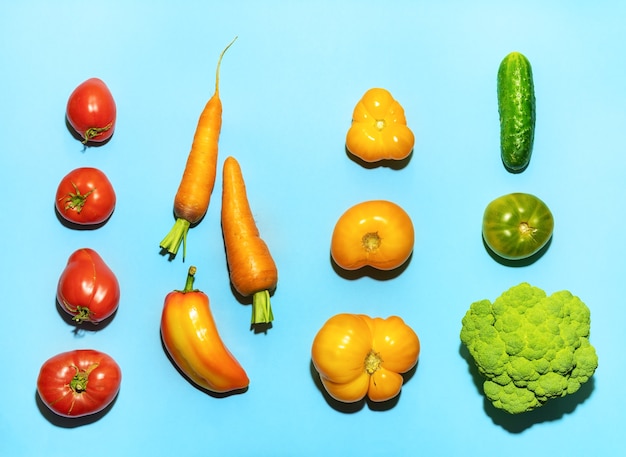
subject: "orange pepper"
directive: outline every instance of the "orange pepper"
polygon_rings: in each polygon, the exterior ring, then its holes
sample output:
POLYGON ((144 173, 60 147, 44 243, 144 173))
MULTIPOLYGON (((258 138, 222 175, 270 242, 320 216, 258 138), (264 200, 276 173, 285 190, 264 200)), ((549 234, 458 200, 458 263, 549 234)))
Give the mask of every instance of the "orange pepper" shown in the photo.
POLYGON ((246 389, 250 382, 245 371, 224 344, 219 335, 210 309, 208 296, 201 291, 192 289, 196 267, 190 266, 184 290, 171 291, 166 297, 161 320, 161 333, 164 344, 173 361, 188 378, 197 385, 212 392, 223 393, 246 389))
POLYGON ((366 162, 376 162, 387 159, 400 160, 407 158, 413 150, 415 140, 413 132, 408 128, 403 107, 394 99, 388 90, 380 88, 372 88, 365 93, 354 109, 351 126, 347 132, 346 147, 350 153, 366 162))
POLYGON ((331 397, 339 401, 347 403, 356 402, 367 396, 371 400, 377 402, 390 400, 400 393, 404 380, 402 375, 415 366, 418 360, 420 351, 420 342, 416 333, 398 316, 392 316, 385 319, 379 317, 373 318, 366 315, 343 313, 332 317, 324 324, 315 337, 312 347, 312 361, 320 376, 322 384, 331 397))

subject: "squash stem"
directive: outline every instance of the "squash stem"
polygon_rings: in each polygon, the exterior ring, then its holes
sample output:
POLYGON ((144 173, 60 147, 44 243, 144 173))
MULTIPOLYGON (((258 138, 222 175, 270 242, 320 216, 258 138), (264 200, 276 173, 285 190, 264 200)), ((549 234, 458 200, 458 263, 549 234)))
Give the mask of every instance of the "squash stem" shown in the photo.
POLYGON ((174 225, 166 237, 160 242, 160 247, 168 252, 170 255, 175 256, 177 253, 181 243, 183 244, 183 261, 185 260, 186 254, 186 237, 190 226, 190 222, 181 218, 177 218, 174 225))
POLYGON ((274 318, 271 306, 270 298, 270 294, 268 290, 264 290, 258 292, 253 295, 252 306, 252 317, 251 321, 253 325, 256 324, 264 324, 272 322, 274 318))

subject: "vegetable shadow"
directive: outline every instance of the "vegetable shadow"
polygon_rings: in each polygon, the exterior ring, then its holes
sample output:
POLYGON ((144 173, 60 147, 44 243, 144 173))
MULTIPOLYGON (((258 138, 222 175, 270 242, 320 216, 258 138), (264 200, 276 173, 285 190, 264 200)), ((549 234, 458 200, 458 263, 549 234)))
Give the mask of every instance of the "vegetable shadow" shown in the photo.
POLYGON ((37 407, 44 418, 53 425, 62 428, 71 429, 94 423, 96 422, 106 415, 113 407, 119 396, 119 391, 118 393, 109 405, 108 405, 102 410, 96 413, 80 417, 67 417, 61 416, 55 413, 44 403, 36 389, 35 390, 35 400, 37 407))
POLYGON ((103 141, 99 142, 90 141, 84 142, 83 138, 71 125, 66 115, 64 118, 65 125, 67 129, 74 139, 75 139, 81 143, 83 147, 81 152, 86 152, 88 148, 95 147, 100 147, 106 145, 111 139, 115 134, 114 132, 110 137, 103 141))
MULTIPOLYGON (((383 402, 375 402, 370 400, 367 396, 357 402, 347 403, 339 401, 330 396, 321 382, 320 376, 311 359, 309 366, 311 376, 317 388, 320 392, 329 406, 339 412, 346 414, 353 414, 359 412, 366 406, 373 411, 385 411, 393 409, 399 401, 402 394, 402 389, 399 394, 393 398, 383 402)), ((416 371, 419 364, 419 360, 415 366, 405 373, 402 374, 403 380, 403 387, 412 378, 416 371)))
POLYGON ((573 413, 577 406, 587 400, 592 394, 594 389, 595 379, 593 376, 585 383, 580 388, 577 392, 558 398, 547 401, 543 406, 528 412, 517 414, 511 414, 495 407, 487 398, 484 394, 483 387, 483 383, 485 379, 478 371, 473 359, 466 347, 461 342, 459 353, 465 359, 468 364, 468 369, 473 379, 474 384, 483 397, 485 413, 491 418, 493 422, 511 433, 521 433, 536 424, 558 420, 567 414, 573 413))
POLYGON ((71 222, 64 218, 57 209, 55 204, 53 209, 57 219, 64 226, 69 229, 80 231, 89 231, 96 230, 104 226, 111 218, 115 212, 115 208, 110 216, 105 220, 97 224, 92 224, 84 225, 71 222))
POLYGON ((366 276, 379 281, 387 281, 397 277, 407 269, 413 257, 413 252, 403 264, 396 268, 391 270, 379 270, 370 266, 365 266, 356 270, 346 270, 338 266, 330 254, 329 255, 329 260, 334 271, 341 277, 347 280, 356 280, 366 276))
POLYGON ((113 314, 106 319, 98 323, 88 322, 90 321, 80 322, 73 320, 73 316, 66 312, 56 297, 54 297, 55 305, 58 313, 67 325, 73 328, 72 333, 76 336, 81 336, 87 332, 96 332, 102 330, 108 326, 116 315, 119 309, 115 310, 113 314))
POLYGON ((517 260, 504 259, 494 252, 487 244, 483 236, 482 238, 483 245, 488 254, 492 257, 492 259, 504 266, 513 267, 525 267, 530 265, 534 263, 541 258, 545 254, 552 242, 553 237, 551 237, 545 245, 538 251, 534 254, 526 258, 517 260))
POLYGON ((165 345, 165 344, 161 333, 159 329, 159 335, 163 351, 168 359, 172 365, 181 376, 190 383, 193 387, 206 394, 214 398, 224 398, 244 393, 248 390, 248 387, 227 392, 222 393, 214 392, 199 386, 188 377, 178 366, 169 353, 165 345))
POLYGON ((383 168, 382 167, 391 169, 396 170, 400 170, 406 168, 410 162, 413 155, 413 149, 410 153, 406 158, 400 160, 386 159, 381 160, 376 162, 368 162, 358 157, 352 153, 348 150, 347 146, 344 146, 345 153, 349 159, 361 166, 367 169, 383 168))

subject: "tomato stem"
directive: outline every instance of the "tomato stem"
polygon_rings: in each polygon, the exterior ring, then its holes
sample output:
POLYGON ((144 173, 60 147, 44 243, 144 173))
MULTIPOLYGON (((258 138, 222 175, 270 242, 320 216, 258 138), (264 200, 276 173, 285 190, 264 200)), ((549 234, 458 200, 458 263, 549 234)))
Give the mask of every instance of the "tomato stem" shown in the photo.
POLYGON ((536 232, 535 228, 530 226, 528 222, 521 222, 519 225, 519 230, 521 235, 524 236, 528 236, 532 237, 532 235, 536 232))
POLYGON ((376 251, 380 247, 381 239, 378 232, 367 232, 362 238, 362 246, 366 252, 372 252, 376 251))
POLYGON ((87 390, 87 387, 89 375, 98 365, 96 362, 87 368, 87 370, 81 370, 75 366, 72 367, 77 371, 68 386, 76 393, 81 393, 87 390))
POLYGON ((91 321, 91 317, 92 313, 90 309, 88 307, 78 306, 77 306, 75 310, 76 313, 72 319, 74 321, 80 324, 86 321, 91 321))
POLYGON ((270 294, 268 290, 264 290, 253 294, 252 307, 252 318, 251 320, 252 324, 266 324, 272 322, 274 318, 271 306, 270 298, 270 294))
POLYGON ((70 182, 74 188, 75 192, 71 192, 64 196, 59 199, 60 200, 65 199, 65 203, 64 210, 74 210, 80 213, 88 197, 95 189, 95 188, 90 189, 86 194, 82 194, 74 182, 70 182))
POLYGON ((379 353, 375 352, 374 350, 370 350, 368 354, 365 359, 364 364, 365 369, 368 374, 371 375, 380 368, 382 363, 382 359, 379 353))
POLYGON ((81 142, 84 144, 88 143, 89 141, 98 136, 111 129, 113 124, 112 122, 103 127, 92 127, 86 130, 84 134, 84 140, 81 142))

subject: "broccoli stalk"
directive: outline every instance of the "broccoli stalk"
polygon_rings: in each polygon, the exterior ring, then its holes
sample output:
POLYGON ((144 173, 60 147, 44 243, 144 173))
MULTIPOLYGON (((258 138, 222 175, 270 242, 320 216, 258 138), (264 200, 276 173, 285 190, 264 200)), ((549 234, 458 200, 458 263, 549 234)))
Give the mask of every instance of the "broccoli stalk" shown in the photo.
POLYGON ((548 297, 543 290, 522 282, 505 292, 492 303, 488 300, 482 300, 472 304, 462 320, 461 341, 466 346, 480 373, 485 379, 483 386, 484 393, 494 406, 512 414, 516 414, 536 409, 551 399, 574 393, 593 375, 598 365, 598 359, 595 349, 589 342, 590 324, 590 311, 582 301, 568 291, 559 291, 548 297))

